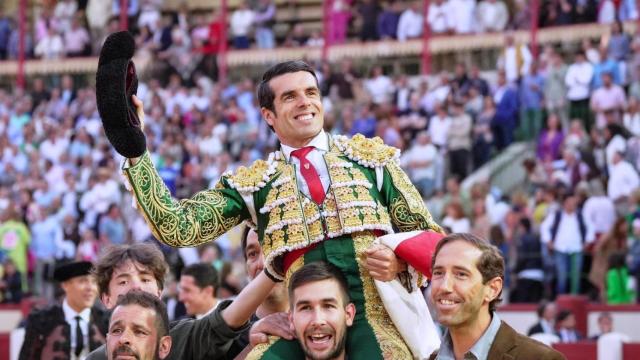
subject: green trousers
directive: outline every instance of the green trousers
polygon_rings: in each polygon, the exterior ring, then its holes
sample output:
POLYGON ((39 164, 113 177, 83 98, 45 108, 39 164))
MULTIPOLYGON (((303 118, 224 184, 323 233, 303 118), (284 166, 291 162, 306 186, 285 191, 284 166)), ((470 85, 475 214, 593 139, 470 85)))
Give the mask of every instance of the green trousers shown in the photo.
MULTIPOLYGON (((362 232, 349 237, 336 238, 323 241, 296 261, 287 272, 286 276, 287 282, 292 273, 306 263, 318 261, 326 261, 341 269, 348 282, 350 297, 356 308, 356 312, 353 325, 348 328, 346 346, 347 358, 351 360, 406 359, 412 359, 411 354, 388 315, 380 299, 372 279, 361 263, 363 252, 372 244, 375 237, 371 232, 362 232)), ((246 359, 285 360, 305 359, 304 353, 297 340, 288 341, 283 339, 273 338, 269 344, 262 344, 255 347, 246 359)))

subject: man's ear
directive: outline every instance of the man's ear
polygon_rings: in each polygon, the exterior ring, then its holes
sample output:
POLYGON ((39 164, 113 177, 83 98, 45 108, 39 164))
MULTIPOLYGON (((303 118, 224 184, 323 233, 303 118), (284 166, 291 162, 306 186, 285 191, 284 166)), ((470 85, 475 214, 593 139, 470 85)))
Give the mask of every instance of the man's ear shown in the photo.
POLYGON ((111 298, 107 293, 104 293, 100 295, 100 298, 102 302, 107 309, 112 309, 112 308, 114 304, 110 304, 111 298))
POLYGON ((499 277, 495 277, 487 282, 485 289, 485 300, 488 304, 499 296, 503 288, 503 279, 499 277))
POLYGON ((261 111, 262 116, 268 124, 269 125, 273 127, 273 126, 275 122, 275 113, 272 111, 262 106, 261 111))
POLYGON ((158 354, 160 359, 164 359, 169 355, 171 348, 172 342, 172 338, 168 335, 162 337, 159 341, 158 354))
POLYGON ((295 330, 293 318, 293 314, 292 316, 293 311, 291 308, 288 313, 289 323, 289 325, 291 332, 295 334, 295 330))
POLYGON ((353 303, 349 303, 345 308, 346 316, 346 322, 347 326, 352 326, 356 311, 355 305, 353 303))

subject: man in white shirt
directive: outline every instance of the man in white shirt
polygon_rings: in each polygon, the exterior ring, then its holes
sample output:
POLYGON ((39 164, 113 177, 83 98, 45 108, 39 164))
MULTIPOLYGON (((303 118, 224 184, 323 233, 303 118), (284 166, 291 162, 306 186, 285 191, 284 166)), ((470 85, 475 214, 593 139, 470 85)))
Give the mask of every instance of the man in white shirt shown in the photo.
POLYGON ((508 9, 503 1, 493 0, 484 0, 478 5, 476 13, 478 23, 480 31, 491 32, 499 32, 505 29, 509 18, 508 9))
POLYGON ((451 30, 457 34, 467 34, 475 32, 475 21, 474 17, 476 6, 476 0, 448 0, 448 7, 449 11, 448 14, 449 18, 448 22, 451 30))
POLYGON ((422 131, 416 135, 416 141, 401 158, 403 164, 405 168, 409 169, 411 179, 420 192, 423 198, 427 199, 432 195, 435 185, 435 173, 437 157, 439 156, 437 148, 431 142, 431 137, 427 131, 422 131))
POLYGON ((570 103, 569 112, 570 119, 580 119, 587 130, 589 130, 590 120, 590 111, 589 107, 590 91, 590 86, 594 72, 593 65, 588 62, 584 53, 580 51, 575 54, 575 62, 569 66, 565 78, 565 83, 567 87, 567 97, 570 103))
POLYGON ((184 303, 188 315, 197 319, 201 319, 215 310, 219 302, 216 296, 218 287, 218 275, 216 270, 212 264, 201 263, 197 263, 184 268, 181 274, 178 290, 179 294, 179 300, 184 303))
MULTIPOLYGON (((443 0, 436 0, 431 2, 428 13, 428 17, 427 21, 429 24, 432 34, 442 34, 447 32, 449 28, 448 19, 448 2, 443 0)), ((398 32, 400 32, 400 26, 398 26, 398 32)))
POLYGON ((399 19, 397 31, 397 37, 399 41, 404 41, 408 39, 420 37, 422 35, 423 27, 423 17, 421 13, 420 5, 417 1, 413 1, 405 11, 401 15, 399 19))
POLYGON ((73 262, 60 265, 55 269, 54 278, 60 282, 65 295, 62 305, 56 305, 33 312, 28 316, 25 334, 25 339, 20 354, 20 359, 52 359, 61 352, 65 354, 65 358, 73 360, 84 359, 88 353, 103 344, 106 333, 106 322, 108 317, 105 311, 92 308, 97 297, 98 291, 96 281, 90 274, 92 264, 88 262, 73 262))
POLYGON ((583 206, 583 214, 585 221, 589 222, 592 224, 596 238, 600 235, 608 233, 615 222, 616 218, 615 207, 611 199, 606 196, 602 185, 599 181, 590 185, 589 196, 583 206))
POLYGON ((373 70, 372 79, 366 81, 365 87, 372 99, 373 103, 380 104, 389 102, 394 91, 394 86, 392 80, 388 76, 384 75, 383 70, 381 66, 376 66, 373 70))
POLYGON ((231 32, 234 37, 234 48, 243 49, 249 48, 250 45, 249 40, 249 34, 255 18, 255 13, 249 7, 245 0, 239 3, 239 8, 235 10, 231 16, 230 23, 231 32))
POLYGON ((516 44, 513 34, 507 34, 505 37, 505 47, 503 52, 498 61, 498 68, 504 71, 508 82, 511 83, 517 81, 520 76, 528 74, 533 59, 531 53, 526 45, 516 44))
POLYGON ((570 289, 572 294, 578 294, 580 290, 580 285, 582 269, 583 251, 585 245, 593 242, 595 237, 592 224, 584 219, 582 211, 577 205, 577 197, 572 193, 565 193, 563 201, 563 206, 561 210, 549 213, 541 225, 541 240, 554 255, 556 271, 556 285, 557 295, 567 293, 567 280, 570 279, 570 289))
POLYGON ((624 160, 624 155, 620 152, 616 152, 613 157, 613 164, 611 167, 611 172, 609 178, 607 193, 609 198, 616 203, 626 202, 635 190, 636 191, 640 185, 640 178, 637 172, 630 163, 624 160))

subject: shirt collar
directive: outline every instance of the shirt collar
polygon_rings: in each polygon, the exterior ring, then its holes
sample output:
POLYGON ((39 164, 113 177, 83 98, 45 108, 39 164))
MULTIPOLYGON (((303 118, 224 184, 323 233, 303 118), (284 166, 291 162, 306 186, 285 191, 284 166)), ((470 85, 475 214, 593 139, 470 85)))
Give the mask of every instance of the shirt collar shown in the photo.
POLYGON ((84 309, 79 313, 72 309, 68 303, 67 299, 65 298, 62 305, 63 311, 65 316, 65 320, 70 324, 74 324, 76 320, 75 321, 76 316, 80 316, 82 320, 88 323, 90 320, 91 308, 89 307, 84 309))
MULTIPOLYGON (((496 336, 501 324, 501 320, 495 312, 492 315, 492 319, 488 327, 484 333, 467 353, 468 354, 472 354, 477 359, 487 359, 492 344, 496 336)), ((437 356, 436 360, 455 360, 452 340, 448 329, 443 337, 443 341, 437 356)), ((469 358, 465 354, 465 359, 469 358)))
MULTIPOLYGON (((326 153, 329 149, 329 144, 328 137, 324 130, 321 130, 309 143, 307 146, 312 146, 319 150, 326 153)), ((299 148, 294 148, 284 144, 281 144, 281 148, 285 158, 289 161, 291 153, 299 148)))
POLYGON ((201 319, 207 316, 213 312, 218 306, 220 303, 220 301, 216 301, 215 305, 206 312, 207 313, 201 314, 196 314, 195 317, 197 319, 201 319))

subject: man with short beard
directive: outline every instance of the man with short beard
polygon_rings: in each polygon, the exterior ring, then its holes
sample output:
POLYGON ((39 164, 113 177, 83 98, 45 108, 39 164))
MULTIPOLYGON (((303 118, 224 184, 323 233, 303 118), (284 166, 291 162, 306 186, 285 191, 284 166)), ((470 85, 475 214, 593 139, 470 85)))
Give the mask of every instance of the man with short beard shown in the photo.
POLYGON ((165 304, 160 299, 153 295, 139 290, 133 290, 119 298, 110 320, 107 338, 107 352, 108 360, 120 359, 122 357, 140 360, 154 360, 165 359, 170 352, 172 341, 169 331, 169 322, 165 304))
MULTIPOLYGON (((347 281, 341 271, 332 265, 321 261, 305 265, 293 274, 289 282, 290 320, 303 351, 306 360, 344 360, 346 356, 345 346, 347 330, 353 323, 356 311, 355 305, 350 300, 347 281)), ((302 354, 292 354, 291 358, 302 358, 302 354)))

